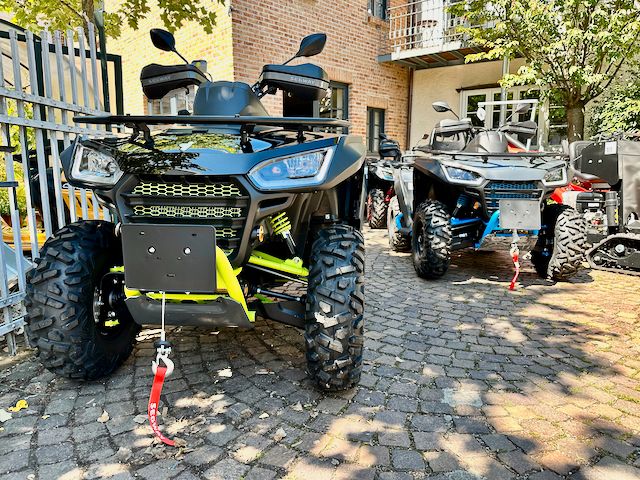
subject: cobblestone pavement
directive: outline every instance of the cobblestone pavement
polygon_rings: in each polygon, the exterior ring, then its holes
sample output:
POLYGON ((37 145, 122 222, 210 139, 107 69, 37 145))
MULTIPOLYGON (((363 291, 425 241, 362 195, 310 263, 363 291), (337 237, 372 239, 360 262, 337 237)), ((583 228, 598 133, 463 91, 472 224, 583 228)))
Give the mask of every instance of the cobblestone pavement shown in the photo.
POLYGON ((527 262, 517 292, 506 290, 511 270, 507 251, 467 253, 456 256, 451 271, 443 280, 429 282, 416 278, 408 254, 391 254, 382 231, 367 232, 367 333, 365 372, 358 388, 337 396, 321 395, 305 377, 302 336, 297 330, 259 319, 255 331, 212 333, 191 328, 172 333, 177 369, 165 388, 164 429, 187 443, 178 451, 154 445, 144 417, 149 390, 153 332, 145 331, 132 359, 107 381, 81 384, 54 377, 40 367, 29 350, 14 360, 0 355, 0 409, 26 397, 30 406, 0 425, 0 478, 9 479, 141 478, 269 479, 283 477, 296 480, 349 479, 536 479, 626 480, 640 478, 640 371, 638 323, 640 278, 586 271, 571 283, 555 284, 538 279, 527 262), (106 411, 110 419, 104 423, 96 421, 106 411))

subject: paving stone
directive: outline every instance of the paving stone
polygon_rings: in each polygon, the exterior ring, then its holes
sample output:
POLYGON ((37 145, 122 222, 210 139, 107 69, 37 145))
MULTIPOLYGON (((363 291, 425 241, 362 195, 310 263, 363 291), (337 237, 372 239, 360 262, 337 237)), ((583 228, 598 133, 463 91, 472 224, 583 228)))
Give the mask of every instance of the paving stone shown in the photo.
POLYGON ((395 449, 391 451, 392 467, 402 470, 411 470, 413 471, 424 470, 425 466, 424 459, 420 453, 412 450, 399 449, 395 449))
POLYGON ((215 466, 205 471, 202 477, 208 480, 236 480, 244 476, 244 475, 249 469, 249 467, 232 459, 224 459, 216 464, 215 466))

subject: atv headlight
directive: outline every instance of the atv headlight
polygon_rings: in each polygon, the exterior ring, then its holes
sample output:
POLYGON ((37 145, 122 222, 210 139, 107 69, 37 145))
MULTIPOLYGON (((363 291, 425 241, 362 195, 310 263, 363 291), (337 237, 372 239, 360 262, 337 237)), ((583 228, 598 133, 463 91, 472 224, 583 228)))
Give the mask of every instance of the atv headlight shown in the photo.
POLYGON ((543 179, 543 184, 546 186, 563 186, 568 183, 567 176, 567 171, 566 167, 562 166, 560 167, 554 168, 547 171, 543 179))
POLYGON ((82 145, 83 144, 77 143, 73 156, 71 174, 72 179, 78 182, 97 187, 109 187, 115 185, 122 176, 123 173, 113 157, 105 153, 82 145))
POLYGON ((445 166, 444 169, 445 175, 451 183, 463 184, 477 186, 481 185, 485 179, 482 176, 474 172, 467 170, 451 166, 445 166))
POLYGON ((265 190, 280 190, 295 187, 311 187, 322 184, 325 180, 334 150, 332 147, 320 150, 294 155, 288 157, 271 159, 254 167, 249 173, 249 178, 258 189, 265 190))

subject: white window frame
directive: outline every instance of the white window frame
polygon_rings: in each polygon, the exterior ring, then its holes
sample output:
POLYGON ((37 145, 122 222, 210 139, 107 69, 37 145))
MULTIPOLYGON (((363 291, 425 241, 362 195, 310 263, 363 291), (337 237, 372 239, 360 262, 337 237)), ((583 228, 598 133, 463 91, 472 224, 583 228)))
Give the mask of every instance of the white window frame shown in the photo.
MULTIPOLYGON (((485 88, 466 90, 462 91, 460 97, 460 106, 461 118, 469 117, 475 113, 467 111, 469 97, 477 95, 485 95, 486 101, 492 101, 495 94, 500 94, 501 90, 499 87, 493 87, 491 88, 485 88)), ((546 148, 550 146, 548 145, 549 133, 549 104, 548 99, 544 99, 538 105, 539 110, 537 118, 538 126, 538 143, 542 145, 546 148)), ((509 89, 509 91, 514 93, 514 98, 520 98, 520 93, 532 90, 539 90, 539 87, 520 86, 509 89)), ((493 117, 493 111, 487 111, 485 125, 490 128, 493 117)))

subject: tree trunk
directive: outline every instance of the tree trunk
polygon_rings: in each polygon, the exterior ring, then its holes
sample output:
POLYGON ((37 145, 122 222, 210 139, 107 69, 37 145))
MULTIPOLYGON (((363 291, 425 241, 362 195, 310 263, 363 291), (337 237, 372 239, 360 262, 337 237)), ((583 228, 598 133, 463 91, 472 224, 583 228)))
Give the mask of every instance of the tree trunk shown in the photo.
POLYGON ((585 120, 584 109, 585 105, 583 101, 581 100, 567 105, 568 141, 571 142, 579 140, 582 140, 584 136, 584 124, 585 120))
POLYGON ((87 38, 88 38, 89 34, 88 25, 89 22, 94 23, 95 21, 95 7, 94 0, 82 0, 82 14, 84 18, 83 21, 83 29, 87 38))

